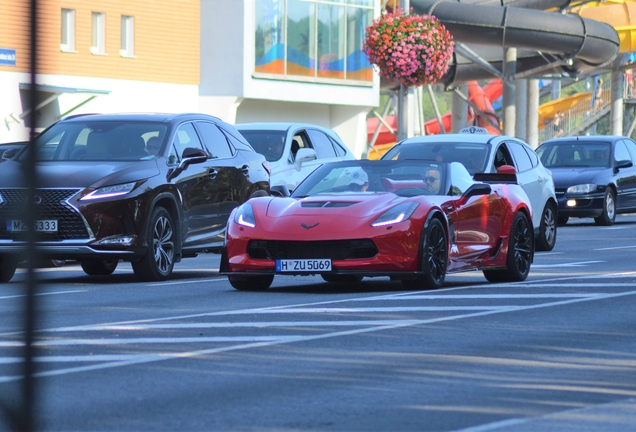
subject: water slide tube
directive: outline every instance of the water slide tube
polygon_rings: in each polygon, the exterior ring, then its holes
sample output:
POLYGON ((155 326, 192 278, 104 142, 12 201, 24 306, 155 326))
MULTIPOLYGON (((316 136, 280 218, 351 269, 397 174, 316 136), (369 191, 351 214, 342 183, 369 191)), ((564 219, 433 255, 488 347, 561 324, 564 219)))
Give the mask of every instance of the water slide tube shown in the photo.
MULTIPOLYGON (((497 70, 502 71, 503 47, 517 47, 516 73, 529 71, 555 61, 568 60, 571 64, 556 65, 542 73, 560 73, 571 76, 584 74, 608 65, 617 57, 620 45, 619 34, 611 25, 578 15, 545 11, 551 9, 562 9, 575 2, 571 0, 460 0, 456 1, 432 0, 409 0, 414 13, 434 15, 446 26, 456 42, 461 42, 478 54, 497 70)), ((477 80, 488 80, 493 78, 493 74, 481 66, 455 52, 449 70, 439 83, 450 86, 456 83, 477 80)))

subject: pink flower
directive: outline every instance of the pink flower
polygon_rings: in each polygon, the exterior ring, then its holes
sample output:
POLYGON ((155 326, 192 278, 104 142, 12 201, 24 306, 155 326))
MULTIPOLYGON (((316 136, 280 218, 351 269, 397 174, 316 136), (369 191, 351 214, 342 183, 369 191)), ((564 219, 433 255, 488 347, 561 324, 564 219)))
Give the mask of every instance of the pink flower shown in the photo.
POLYGON ((407 86, 416 86, 433 83, 440 79, 447 71, 449 61, 452 57, 453 47, 452 37, 442 24, 434 17, 425 15, 406 15, 399 11, 395 13, 388 13, 373 21, 373 24, 367 27, 363 49, 370 62, 378 67, 381 76, 392 81, 398 81, 407 86))

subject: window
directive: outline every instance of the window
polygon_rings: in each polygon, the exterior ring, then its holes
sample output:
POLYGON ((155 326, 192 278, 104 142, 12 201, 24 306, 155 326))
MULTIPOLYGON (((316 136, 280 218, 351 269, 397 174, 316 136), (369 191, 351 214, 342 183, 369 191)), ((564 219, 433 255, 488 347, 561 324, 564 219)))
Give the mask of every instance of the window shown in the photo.
POLYGON ((75 52, 75 10, 69 9, 62 9, 61 16, 61 43, 60 47, 62 51, 71 52, 75 52))
POLYGON ((374 0, 340 0, 336 1, 324 0, 256 0, 255 59, 255 73, 284 75, 298 79, 342 81, 349 80, 371 82, 373 78, 373 69, 362 49, 365 35, 365 28, 372 23, 374 0))
POLYGON ((91 53, 96 54, 105 54, 105 14, 100 12, 92 12, 92 32, 91 53))
POLYGON ((204 150, 204 148, 200 141, 192 123, 185 123, 179 127, 174 137, 172 146, 174 153, 171 149, 171 155, 175 155, 180 160, 182 156, 183 152, 186 148, 194 148, 204 150))
POLYGON ((331 141, 325 134, 321 132, 316 130, 308 129, 307 131, 312 143, 313 147, 317 154, 317 158, 334 158, 336 155, 331 141))
POLYGON ((134 57, 134 17, 130 16, 121 16, 121 42, 120 55, 127 57, 134 57))
POLYGON ((530 170, 532 168, 532 164, 530 158, 528 154, 524 149, 522 145, 514 142, 511 142, 507 144, 514 157, 514 158, 517 163, 516 170, 520 173, 530 170))
POLYGON ((229 147, 228 141, 225 136, 216 125, 210 122, 197 122, 196 126, 200 133, 202 139, 205 145, 212 157, 221 158, 228 158, 232 156, 232 153, 229 147))

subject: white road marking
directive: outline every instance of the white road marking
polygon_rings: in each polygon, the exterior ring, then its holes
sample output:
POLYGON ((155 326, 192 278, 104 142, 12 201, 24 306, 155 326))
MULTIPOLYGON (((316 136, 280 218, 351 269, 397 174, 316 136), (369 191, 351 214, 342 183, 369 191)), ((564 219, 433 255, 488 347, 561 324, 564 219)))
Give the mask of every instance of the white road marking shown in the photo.
MULTIPOLYGON (((319 334, 315 334, 299 336, 287 336, 281 339, 257 342, 176 353, 171 357, 154 354, 144 354, 128 359, 98 364, 67 368, 36 373, 34 377, 58 376, 73 373, 92 371, 138 364, 143 364, 166 360, 172 358, 190 358, 219 353, 279 345, 283 344, 333 338, 408 327, 427 324, 452 321, 496 314, 562 306, 570 304, 636 295, 636 291, 629 291, 620 293, 605 294, 593 297, 578 298, 525 306, 513 306, 466 314, 440 317, 421 320, 414 320, 407 324, 393 324, 319 334)), ((24 376, 19 375, 15 376, 0 376, 0 383, 11 382, 21 380, 24 376)))
MULTIPOLYGON (((86 292, 89 290, 73 290, 71 291, 64 291, 45 293, 37 293, 36 296, 44 296, 53 295, 66 294, 73 293, 86 292)), ((21 295, 2 296, 1 295, 0 300, 26 297, 26 295, 24 294, 19 294, 21 295)))
POLYGON ((617 250, 620 249, 629 249, 636 248, 636 245, 631 245, 633 246, 621 246, 604 248, 592 249, 595 251, 617 250))
MULTIPOLYGON (((66 346, 112 346, 136 344, 162 344, 185 343, 205 343, 252 342, 266 342, 270 341, 277 342, 282 342, 292 339, 296 340, 299 336, 288 336, 282 335, 280 336, 246 336, 224 337, 186 337, 164 338, 159 337, 155 338, 122 338, 100 339, 63 339, 57 340, 35 341, 32 346, 43 347, 66 346)), ((11 348, 20 347, 24 347, 25 343, 21 341, 0 341, 0 347, 11 348)))
POLYGON ((538 268, 551 268, 572 267, 576 267, 585 266, 590 264, 603 263, 607 261, 585 261, 583 262, 564 263, 554 264, 533 264, 531 265, 531 269, 538 268))
POLYGON ((331 320, 327 321, 306 321, 244 322, 202 323, 160 324, 117 325, 104 325, 86 326, 78 329, 77 327, 66 329, 62 328, 53 330, 50 332, 89 331, 132 331, 162 329, 193 329, 216 328, 259 328, 282 327, 333 327, 356 326, 379 326, 399 324, 414 324, 417 320, 357 320, 353 321, 337 320, 331 320))

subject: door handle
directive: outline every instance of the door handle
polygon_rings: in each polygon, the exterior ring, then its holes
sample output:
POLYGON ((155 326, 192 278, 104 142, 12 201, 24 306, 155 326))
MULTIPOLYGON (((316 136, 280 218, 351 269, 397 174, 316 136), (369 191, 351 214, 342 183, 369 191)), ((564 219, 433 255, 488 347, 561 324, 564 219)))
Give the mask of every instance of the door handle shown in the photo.
POLYGON ((209 178, 213 180, 215 180, 218 174, 218 171, 214 169, 211 169, 209 172, 209 178))

